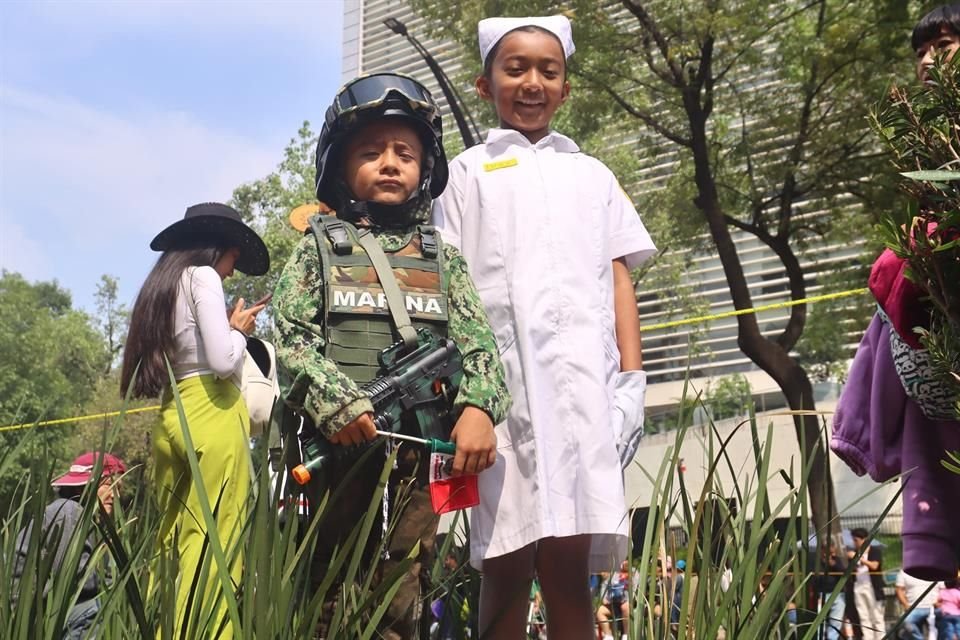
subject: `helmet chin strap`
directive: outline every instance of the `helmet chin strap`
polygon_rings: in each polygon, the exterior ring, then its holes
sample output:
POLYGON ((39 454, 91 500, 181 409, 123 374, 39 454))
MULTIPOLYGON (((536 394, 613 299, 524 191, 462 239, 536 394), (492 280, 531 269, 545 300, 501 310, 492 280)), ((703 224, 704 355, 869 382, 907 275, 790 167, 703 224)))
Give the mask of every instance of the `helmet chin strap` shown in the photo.
POLYGON ((338 217, 361 227, 373 226, 388 229, 400 229, 409 227, 414 218, 413 214, 419 210, 420 198, 415 198, 401 204, 384 204, 371 201, 359 201, 351 200, 342 210, 337 212, 338 217))

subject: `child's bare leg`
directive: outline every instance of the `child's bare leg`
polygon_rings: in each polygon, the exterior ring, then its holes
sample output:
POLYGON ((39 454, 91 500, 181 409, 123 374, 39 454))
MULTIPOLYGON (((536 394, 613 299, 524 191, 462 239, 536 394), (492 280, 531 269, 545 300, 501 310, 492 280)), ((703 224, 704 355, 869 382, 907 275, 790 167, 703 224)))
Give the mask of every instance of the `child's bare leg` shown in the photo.
POLYGON ((516 551, 494 558, 484 560, 481 584, 479 620, 480 636, 481 640, 514 640, 525 637, 531 585, 533 577, 536 546, 532 544, 516 551))
POLYGON ((590 542, 590 535, 578 535, 569 537, 541 539, 538 543, 536 557, 536 567, 547 615, 547 634, 550 640, 582 640, 593 637, 595 633, 593 605, 589 587, 589 574, 588 565, 590 542))
POLYGON ((597 622, 600 628, 601 634, 605 637, 612 637, 612 627, 610 621, 612 617, 611 611, 606 604, 601 604, 597 610, 596 617, 597 622))

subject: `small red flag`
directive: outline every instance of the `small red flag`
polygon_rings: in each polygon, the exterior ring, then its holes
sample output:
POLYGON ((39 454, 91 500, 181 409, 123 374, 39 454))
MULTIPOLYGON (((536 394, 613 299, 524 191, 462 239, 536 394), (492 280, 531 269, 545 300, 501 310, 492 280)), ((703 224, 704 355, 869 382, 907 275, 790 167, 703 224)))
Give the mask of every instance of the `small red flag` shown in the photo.
POLYGON ((430 457, 429 489, 433 510, 438 514, 471 507, 479 504, 479 494, 476 474, 453 477, 450 474, 454 455, 433 452, 430 457))

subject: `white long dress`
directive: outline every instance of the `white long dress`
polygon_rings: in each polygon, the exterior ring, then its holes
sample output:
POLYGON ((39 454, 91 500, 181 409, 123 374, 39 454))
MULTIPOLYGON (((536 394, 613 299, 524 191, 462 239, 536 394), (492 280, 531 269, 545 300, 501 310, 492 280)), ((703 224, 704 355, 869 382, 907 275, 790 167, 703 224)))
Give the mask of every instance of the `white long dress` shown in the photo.
POLYGON ((612 425, 613 393, 620 370, 615 331, 612 260, 623 256, 632 269, 656 250, 635 209, 607 167, 581 152, 573 140, 553 132, 533 145, 516 130, 493 129, 484 144, 468 149, 451 162, 449 184, 434 208, 434 219, 445 241, 461 249, 494 329, 514 403, 506 421, 496 427, 498 455, 496 464, 480 475, 481 504, 471 514, 471 563, 479 568, 483 559, 500 556, 546 537, 592 534, 591 571, 610 570, 625 556, 628 526, 621 472, 612 425))

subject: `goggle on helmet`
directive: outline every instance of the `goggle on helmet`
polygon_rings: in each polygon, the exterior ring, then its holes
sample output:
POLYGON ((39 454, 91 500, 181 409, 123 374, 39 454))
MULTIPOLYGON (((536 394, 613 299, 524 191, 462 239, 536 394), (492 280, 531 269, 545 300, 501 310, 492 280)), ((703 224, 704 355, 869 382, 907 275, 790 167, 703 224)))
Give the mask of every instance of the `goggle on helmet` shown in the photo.
POLYGON ((393 73, 379 73, 358 78, 345 85, 338 93, 326 113, 316 150, 316 194, 318 199, 332 206, 337 206, 339 199, 337 185, 341 182, 339 157, 344 141, 350 133, 372 121, 388 116, 403 118, 416 128, 423 142, 425 157, 420 188, 422 197, 428 189, 431 197, 436 198, 444 191, 448 177, 447 164, 442 142, 442 122, 439 108, 429 91, 413 78, 393 73))

